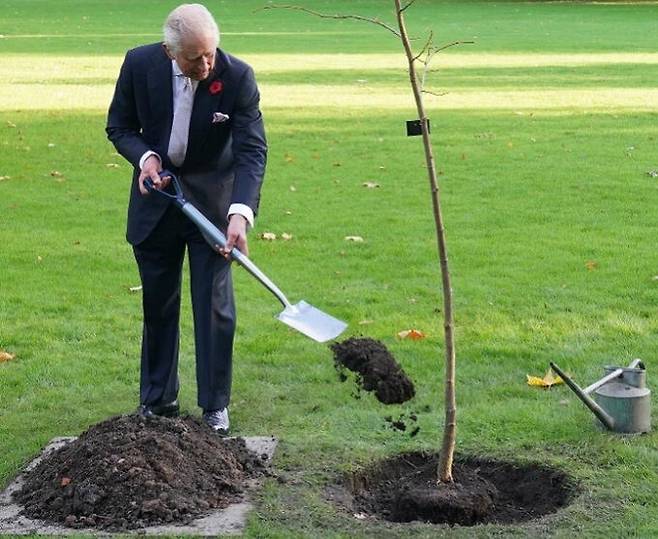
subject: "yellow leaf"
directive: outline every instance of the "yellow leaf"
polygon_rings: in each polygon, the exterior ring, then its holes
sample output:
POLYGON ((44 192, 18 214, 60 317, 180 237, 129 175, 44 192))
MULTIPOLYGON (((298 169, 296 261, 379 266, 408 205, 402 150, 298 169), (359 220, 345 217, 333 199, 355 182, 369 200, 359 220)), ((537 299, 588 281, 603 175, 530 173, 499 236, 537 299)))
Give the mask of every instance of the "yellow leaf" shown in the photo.
POLYGON ((108 168, 120 168, 120 165, 119 165, 115 163, 107 163, 105 166, 108 168))
POLYGON ((344 239, 347 241, 359 242, 363 242, 364 241, 363 237, 359 236, 346 236, 344 239))
POLYGON ((425 338, 425 334, 419 330, 415 329, 408 329, 410 330, 405 330, 398 333, 397 335, 400 339, 421 340, 425 338))
POLYGON ((51 176, 54 177, 62 177, 63 175, 62 173, 56 170, 52 170, 50 173, 51 176))
POLYGON ((591 260, 590 260, 585 263, 586 268, 590 271, 591 271, 595 270, 598 266, 598 262, 591 260))
POLYGON ((277 237, 276 234, 269 232, 265 232, 260 235, 260 238, 265 240, 270 241, 276 240, 277 237))
POLYGON ((535 376, 527 375, 527 383, 529 386, 538 387, 549 388, 553 386, 553 385, 562 384, 563 380, 558 376, 554 376, 552 370, 549 368, 543 378, 535 376))
POLYGON ((15 355, 5 351, 0 351, 0 362, 4 362, 13 360, 15 357, 15 355))
POLYGON ((282 239, 286 241, 293 239, 293 236, 290 234, 286 233, 282 233, 281 236, 282 239))
POLYGON ((363 186, 364 187, 372 189, 373 188, 379 188, 380 186, 381 185, 375 182, 367 181, 362 184, 363 186))

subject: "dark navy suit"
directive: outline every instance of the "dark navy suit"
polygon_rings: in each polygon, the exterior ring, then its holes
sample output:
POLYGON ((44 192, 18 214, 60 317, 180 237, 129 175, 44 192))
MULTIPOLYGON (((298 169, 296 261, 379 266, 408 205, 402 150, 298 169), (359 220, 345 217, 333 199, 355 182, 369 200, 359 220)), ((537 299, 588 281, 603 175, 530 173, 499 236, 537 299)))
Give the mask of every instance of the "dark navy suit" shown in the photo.
POLYGON ((122 66, 108 115, 107 134, 117 149, 134 167, 128 212, 127 240, 132 244, 142 281, 144 317, 141 366, 140 398, 141 404, 154 405, 165 404, 176 399, 178 392, 178 356, 181 271, 186 248, 189 258, 194 319, 198 396, 198 404, 205 410, 221 409, 228 405, 230 397, 233 338, 235 327, 235 312, 230 264, 207 245, 196 227, 177 209, 157 195, 141 196, 138 184, 140 158, 151 149, 161 157, 163 167, 179 175, 186 198, 220 228, 226 230, 229 205, 233 203, 246 204, 256 213, 265 169, 267 147, 259 104, 259 94, 252 70, 247 64, 218 49, 214 69, 208 79, 199 83, 195 94, 185 158, 180 167, 173 166, 167 155, 173 117, 172 64, 161 43, 129 50, 122 66), (222 122, 212 122, 216 111, 229 118, 222 122))

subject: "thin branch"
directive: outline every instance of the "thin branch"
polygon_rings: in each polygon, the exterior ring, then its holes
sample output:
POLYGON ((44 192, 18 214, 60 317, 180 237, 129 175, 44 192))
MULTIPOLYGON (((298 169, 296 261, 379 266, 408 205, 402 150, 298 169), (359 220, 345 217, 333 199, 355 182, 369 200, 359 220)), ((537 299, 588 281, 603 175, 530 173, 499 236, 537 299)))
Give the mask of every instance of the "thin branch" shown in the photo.
POLYGON ((476 42, 472 41, 457 41, 450 43, 443 46, 439 47, 433 49, 433 53, 436 53, 451 47, 464 44, 473 44, 476 42))
POLYGON ((449 94, 447 93, 449 92, 442 92, 440 93, 422 89, 421 92, 427 94, 433 95, 434 96, 441 97, 449 94))
MULTIPOLYGON (((371 18, 358 15, 342 15, 338 14, 332 15, 318 12, 301 6, 291 5, 278 5, 274 4, 259 8, 263 10, 278 9, 285 9, 301 11, 321 18, 345 20, 346 19, 350 19, 368 22, 375 24, 384 28, 395 35, 396 37, 400 38, 400 33, 392 27, 376 18, 371 18)), ((411 3, 416 0, 411 0, 411 3)))
POLYGON ((401 6, 400 13, 401 13, 405 11, 408 8, 415 3, 416 0, 411 0, 408 2, 402 8, 401 6))
POLYGON ((431 30, 427 40, 426 40, 425 44, 419 53, 413 57, 413 61, 415 61, 419 59, 425 52, 431 48, 431 45, 433 41, 433 31, 431 30))

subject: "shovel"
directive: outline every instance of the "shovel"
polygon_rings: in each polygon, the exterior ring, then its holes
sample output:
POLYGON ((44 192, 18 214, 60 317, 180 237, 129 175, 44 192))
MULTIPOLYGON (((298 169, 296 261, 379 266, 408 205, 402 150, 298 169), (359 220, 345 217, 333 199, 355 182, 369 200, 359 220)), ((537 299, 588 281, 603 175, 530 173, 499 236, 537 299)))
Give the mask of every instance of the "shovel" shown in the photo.
MULTIPOLYGON (((235 247, 230 252, 230 257, 243 267, 274 295, 282 303, 284 310, 276 316, 282 322, 318 342, 325 342, 335 338, 343 332, 347 324, 323 312, 302 300, 295 305, 291 304, 282 291, 243 253, 235 247)), ((170 177, 175 190, 175 194, 156 189, 149 177, 143 182, 149 192, 155 192, 165 197, 178 206, 187 217, 197 225, 208 244, 214 249, 217 244, 224 248, 227 242, 225 235, 194 206, 185 199, 179 182, 176 176, 168 171, 161 171, 160 177, 170 177)))

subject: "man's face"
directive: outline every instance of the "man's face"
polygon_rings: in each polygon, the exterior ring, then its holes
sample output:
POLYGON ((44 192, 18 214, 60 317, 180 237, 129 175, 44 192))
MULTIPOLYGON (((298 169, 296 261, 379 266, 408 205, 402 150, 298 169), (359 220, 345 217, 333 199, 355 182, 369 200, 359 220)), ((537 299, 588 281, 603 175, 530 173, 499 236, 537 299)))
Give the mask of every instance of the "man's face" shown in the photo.
POLYGON ((175 59, 183 74, 191 79, 200 81, 206 79, 209 75, 214 65, 217 41, 211 36, 192 36, 182 40, 182 47, 179 53, 174 55, 169 53, 172 58, 175 59))

